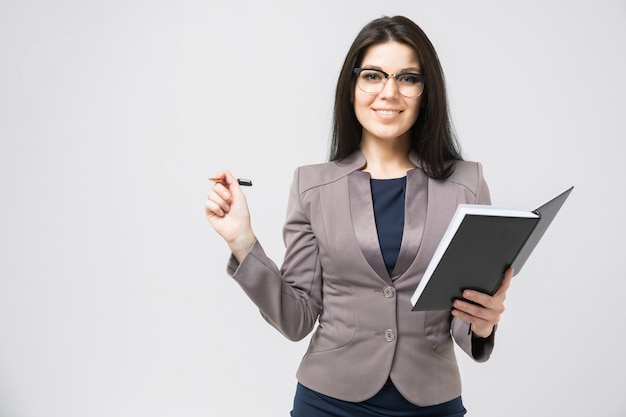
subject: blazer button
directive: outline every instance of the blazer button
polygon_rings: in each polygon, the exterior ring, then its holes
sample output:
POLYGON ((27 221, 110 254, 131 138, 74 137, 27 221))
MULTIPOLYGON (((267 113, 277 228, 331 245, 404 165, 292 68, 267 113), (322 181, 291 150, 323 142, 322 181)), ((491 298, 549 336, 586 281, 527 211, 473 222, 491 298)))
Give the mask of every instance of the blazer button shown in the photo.
POLYGON ((395 340, 395 336, 392 329, 387 329, 384 333, 384 337, 387 342, 391 342, 395 340))
POLYGON ((383 293, 385 298, 392 298, 394 295, 394 291, 393 287, 388 287, 390 286, 383 288, 383 293))

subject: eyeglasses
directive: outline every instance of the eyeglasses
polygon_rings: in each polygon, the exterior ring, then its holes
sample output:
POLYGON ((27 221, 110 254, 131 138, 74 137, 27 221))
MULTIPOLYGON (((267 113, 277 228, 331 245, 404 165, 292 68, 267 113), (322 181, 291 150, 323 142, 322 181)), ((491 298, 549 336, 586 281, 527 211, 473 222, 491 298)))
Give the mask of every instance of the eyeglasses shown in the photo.
POLYGON ((396 86, 400 94, 408 98, 415 98, 421 95, 424 89, 424 77, 422 74, 409 72, 402 72, 398 74, 389 74, 379 69, 363 68, 354 68, 353 71, 357 78, 357 85, 360 90, 366 93, 378 93, 382 91, 386 82, 389 77, 394 77, 396 86))

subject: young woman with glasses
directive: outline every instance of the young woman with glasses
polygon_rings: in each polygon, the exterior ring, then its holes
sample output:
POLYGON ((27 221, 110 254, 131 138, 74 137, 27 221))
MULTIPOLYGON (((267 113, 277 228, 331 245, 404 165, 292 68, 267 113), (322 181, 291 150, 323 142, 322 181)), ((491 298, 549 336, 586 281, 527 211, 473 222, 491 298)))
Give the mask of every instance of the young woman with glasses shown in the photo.
POLYGON ((292 182, 283 234, 287 252, 280 268, 267 257, 252 230, 247 204, 237 180, 227 171, 218 172, 205 206, 208 220, 232 251, 227 271, 239 283, 267 321, 289 339, 300 340, 315 331, 297 373, 298 382, 292 413, 293 417, 342 416, 463 416, 466 412, 461 399, 461 384, 453 343, 478 362, 487 361, 493 349, 495 328, 504 309, 503 304, 513 271, 509 269, 499 290, 493 296, 469 290, 462 295, 471 302, 456 301, 451 311, 413 312, 409 300, 459 203, 490 204, 490 197, 480 164, 463 160, 450 124, 443 73, 436 52, 426 35, 413 21, 401 16, 377 18, 361 29, 348 53, 338 79, 334 112, 334 126, 329 162, 296 168, 292 182))

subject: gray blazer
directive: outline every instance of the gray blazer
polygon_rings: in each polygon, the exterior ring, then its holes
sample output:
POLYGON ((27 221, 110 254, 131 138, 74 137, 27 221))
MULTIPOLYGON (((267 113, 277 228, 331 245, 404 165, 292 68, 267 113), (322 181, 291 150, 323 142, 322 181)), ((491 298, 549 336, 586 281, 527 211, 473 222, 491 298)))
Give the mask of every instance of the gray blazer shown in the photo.
POLYGON ((380 249, 374 217, 369 174, 360 170, 366 164, 363 155, 358 151, 345 160, 301 167, 296 170, 291 188, 283 234, 286 247, 284 262, 280 270, 266 255, 257 240, 240 264, 231 255, 227 270, 257 306, 265 319, 289 339, 300 340, 309 334, 318 323, 297 373, 298 380, 307 387, 329 396, 348 401, 363 401, 376 394, 389 377, 407 400, 422 406, 437 404, 451 400, 461 394, 461 383, 452 340, 477 361, 487 361, 493 348, 493 336, 482 343, 473 342, 468 324, 452 317, 448 311, 412 312, 410 300, 458 204, 463 203, 490 204, 490 197, 479 162, 456 162, 454 174, 446 180, 434 180, 426 176, 417 155, 411 153, 411 160, 418 167, 407 173, 404 233, 397 262, 391 277, 387 272, 380 249))

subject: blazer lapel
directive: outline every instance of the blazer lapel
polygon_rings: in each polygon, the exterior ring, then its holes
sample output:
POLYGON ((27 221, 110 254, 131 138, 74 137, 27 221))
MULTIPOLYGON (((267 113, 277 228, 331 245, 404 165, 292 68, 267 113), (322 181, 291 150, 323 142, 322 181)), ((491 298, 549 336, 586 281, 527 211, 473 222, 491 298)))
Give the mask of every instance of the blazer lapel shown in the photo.
POLYGON ((422 169, 417 168, 407 172, 407 180, 405 198, 405 207, 404 224, 402 242, 397 261, 391 278, 394 280, 404 273, 414 261, 421 246, 426 222, 428 206, 428 178, 422 169))
POLYGON ((391 284, 391 279, 388 274, 380 248, 374 215, 369 173, 361 171, 356 171, 348 176, 349 200, 353 227, 358 243, 365 258, 373 270, 382 278, 391 284))

